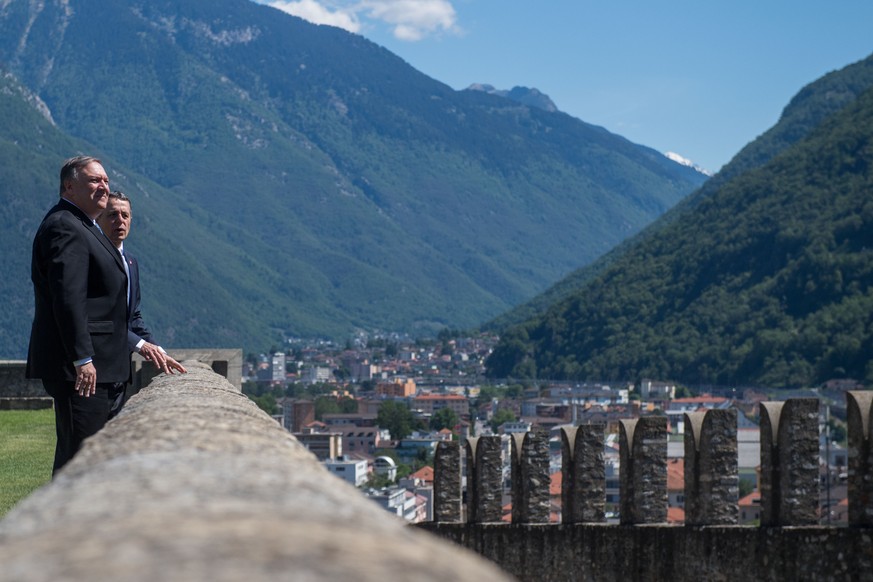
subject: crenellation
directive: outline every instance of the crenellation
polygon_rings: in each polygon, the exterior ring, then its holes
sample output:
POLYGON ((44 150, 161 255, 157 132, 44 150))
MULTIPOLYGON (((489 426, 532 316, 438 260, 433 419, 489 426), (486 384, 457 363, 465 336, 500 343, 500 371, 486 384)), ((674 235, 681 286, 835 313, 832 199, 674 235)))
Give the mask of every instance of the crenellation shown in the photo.
POLYGON ((434 521, 450 523, 462 521, 462 484, 460 446, 459 441, 443 441, 438 443, 434 459, 434 521))
POLYGON ((577 426, 566 426, 561 428, 562 448, 562 523, 600 523, 605 521, 605 470, 603 450, 606 425, 602 423, 577 426))
POLYGON ((501 502, 502 488, 502 459, 500 437, 496 436, 469 437, 466 442, 467 457, 467 483, 468 491, 467 514, 469 522, 478 523, 500 522, 502 517, 502 506, 501 502))
POLYGON ((779 402, 761 403, 761 526, 813 525, 818 523, 819 491, 819 400, 812 398, 800 398, 779 402))
POLYGON ((738 493, 739 489, 737 435, 737 409, 714 409, 703 412, 686 413, 684 442, 685 448, 685 524, 690 525, 732 525, 738 523, 738 493))
POLYGON ((666 523, 668 503, 667 490, 667 419, 662 416, 646 416, 638 419, 620 420, 620 520, 623 525, 666 523))
POLYGON ((512 451, 511 472, 512 494, 512 523, 550 523, 550 506, 549 441, 548 432, 537 430, 512 435, 512 451))
POLYGON ((873 391, 850 391, 846 393, 847 403, 848 438, 848 481, 849 525, 855 527, 873 527, 873 453, 871 427, 871 416, 873 405, 873 391))
MULTIPOLYGON (((562 523, 558 525, 523 523, 514 514, 514 523, 422 524, 418 526, 472 549, 493 560, 524 581, 538 579, 547 571, 551 580, 684 580, 745 578, 762 579, 842 579, 873 580, 870 525, 873 484, 871 445, 873 438, 873 392, 847 392, 849 436, 849 528, 818 525, 819 490, 819 400, 806 398, 760 403, 762 519, 759 526, 738 524, 738 490, 737 409, 718 409, 685 413, 685 528, 666 525, 666 462, 667 426, 664 417, 652 416, 619 421, 621 525, 605 525, 590 517, 592 510, 602 515, 605 484, 603 450, 605 427, 601 425, 563 426, 560 430, 562 445, 562 523)), ((513 508, 522 499, 520 466, 527 459, 530 434, 513 436, 513 508)))

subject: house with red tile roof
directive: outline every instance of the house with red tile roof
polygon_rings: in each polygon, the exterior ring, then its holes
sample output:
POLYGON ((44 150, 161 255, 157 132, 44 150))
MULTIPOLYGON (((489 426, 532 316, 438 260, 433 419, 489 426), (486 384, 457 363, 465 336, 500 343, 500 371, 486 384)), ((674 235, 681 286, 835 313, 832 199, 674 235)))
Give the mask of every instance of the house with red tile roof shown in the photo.
POLYGON ((761 514, 761 507, 760 492, 754 491, 738 501, 739 509, 739 525, 747 525, 759 523, 761 514))
POLYGON ((429 466, 425 466, 420 469, 409 475, 408 478, 421 480, 425 484, 433 485, 434 476, 434 471, 433 467, 429 466))

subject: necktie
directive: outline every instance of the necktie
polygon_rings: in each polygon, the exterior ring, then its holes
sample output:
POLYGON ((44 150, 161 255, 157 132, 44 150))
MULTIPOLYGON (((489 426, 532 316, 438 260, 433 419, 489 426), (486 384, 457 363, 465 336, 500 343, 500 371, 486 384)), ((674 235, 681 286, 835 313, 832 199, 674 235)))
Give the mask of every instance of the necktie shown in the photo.
POLYGON ((124 254, 123 248, 118 252, 120 252, 125 272, 127 276, 127 304, 129 309, 130 303, 130 291, 131 287, 130 278, 130 272, 127 260, 124 254))

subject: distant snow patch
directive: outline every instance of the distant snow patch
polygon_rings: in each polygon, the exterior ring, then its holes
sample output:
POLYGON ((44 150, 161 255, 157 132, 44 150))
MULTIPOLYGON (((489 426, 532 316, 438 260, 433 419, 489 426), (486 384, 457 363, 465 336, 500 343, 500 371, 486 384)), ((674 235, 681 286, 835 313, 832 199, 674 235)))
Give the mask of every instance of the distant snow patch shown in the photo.
POLYGON ((663 155, 669 159, 675 162, 693 169, 707 176, 712 176, 713 172, 702 167, 690 160, 674 152, 667 152, 663 155))

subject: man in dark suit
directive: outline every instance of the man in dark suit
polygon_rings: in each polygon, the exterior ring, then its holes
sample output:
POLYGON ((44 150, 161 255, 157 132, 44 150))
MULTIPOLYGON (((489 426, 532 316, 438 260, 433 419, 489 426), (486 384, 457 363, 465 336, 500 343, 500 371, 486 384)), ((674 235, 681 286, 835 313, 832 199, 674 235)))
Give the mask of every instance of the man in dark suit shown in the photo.
POLYGON ((48 394, 54 398, 57 438, 53 475, 78 451, 83 440, 99 431, 123 401, 124 384, 130 377, 130 356, 127 346, 127 278, 121 256, 100 230, 95 220, 106 206, 109 193, 109 179, 100 161, 94 157, 80 156, 67 160, 60 172, 60 200, 45 216, 34 238, 32 254, 32 277, 35 299, 35 309, 27 360, 26 377, 41 379, 48 394))
POLYGON ((123 192, 110 192, 106 207, 97 220, 104 233, 123 257, 127 267, 129 284, 128 291, 128 349, 140 353, 144 359, 153 363, 165 373, 186 372, 185 368, 152 341, 152 334, 143 320, 140 308, 141 298, 138 263, 134 257, 124 249, 124 241, 129 234, 132 220, 132 213, 130 200, 123 192))

